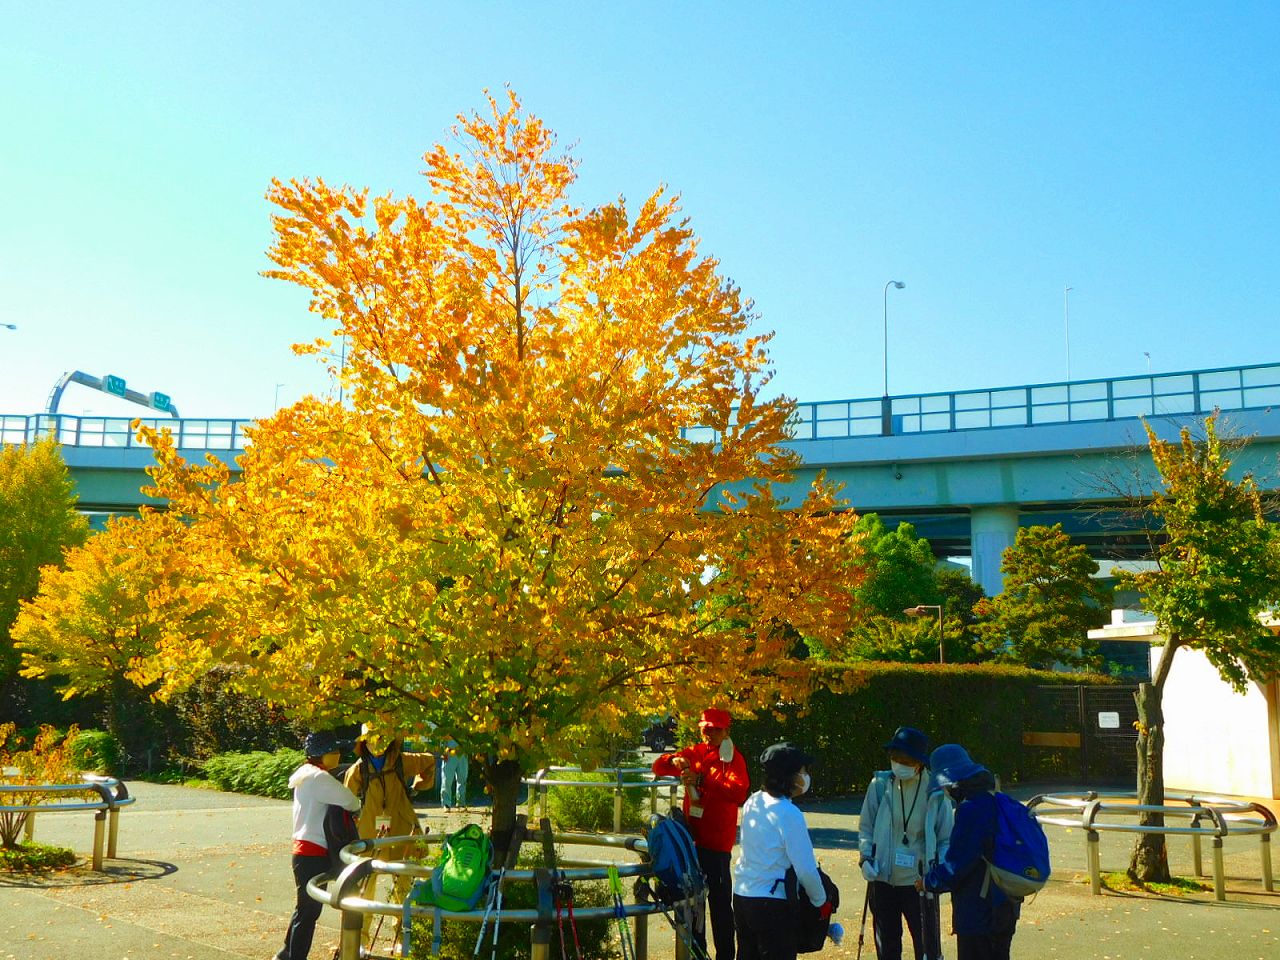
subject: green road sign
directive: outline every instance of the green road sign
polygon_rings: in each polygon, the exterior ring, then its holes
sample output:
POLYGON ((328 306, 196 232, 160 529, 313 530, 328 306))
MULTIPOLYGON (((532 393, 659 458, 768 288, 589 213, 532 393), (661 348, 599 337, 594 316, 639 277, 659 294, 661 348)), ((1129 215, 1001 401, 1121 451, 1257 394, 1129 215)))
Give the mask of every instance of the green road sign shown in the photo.
POLYGON ((171 399, 169 395, 159 392, 151 392, 149 399, 150 405, 157 410, 166 412, 170 411, 171 399))
POLYGON ((102 389, 106 392, 123 398, 126 396, 126 383, 125 379, 112 375, 108 375, 103 378, 103 385, 102 389))

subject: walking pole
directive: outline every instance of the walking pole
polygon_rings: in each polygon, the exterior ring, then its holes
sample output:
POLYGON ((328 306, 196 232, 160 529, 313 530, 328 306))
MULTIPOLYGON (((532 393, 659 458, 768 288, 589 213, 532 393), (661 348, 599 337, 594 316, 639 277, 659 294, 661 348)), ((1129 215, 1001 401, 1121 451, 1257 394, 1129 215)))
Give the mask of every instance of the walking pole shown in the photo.
POLYGON ((940 928, 940 917, 937 910, 938 902, 936 894, 929 893, 923 886, 924 871, 921 863, 920 872, 922 886, 919 893, 922 947, 922 960, 942 960, 940 928))
POLYGON ((868 881, 864 890, 864 902, 857 946, 856 960, 860 960, 861 954, 863 947, 865 935, 865 928, 870 896, 870 882, 868 881))

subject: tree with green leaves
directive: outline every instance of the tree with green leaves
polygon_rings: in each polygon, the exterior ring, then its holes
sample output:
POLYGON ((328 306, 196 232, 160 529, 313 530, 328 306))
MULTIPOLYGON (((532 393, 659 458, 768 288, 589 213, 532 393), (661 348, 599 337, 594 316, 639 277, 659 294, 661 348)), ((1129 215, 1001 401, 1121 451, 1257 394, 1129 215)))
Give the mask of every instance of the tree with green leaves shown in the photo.
POLYGON ((937 603, 937 588, 935 576, 936 560, 928 541, 917 535, 912 524, 903 522, 890 531, 877 514, 866 514, 859 518, 855 529, 866 555, 866 578, 855 591, 858 604, 865 613, 902 619, 904 609, 923 603, 937 603))
POLYGON ((1074 544, 1058 523, 1051 527, 1035 526, 1018 529, 1014 544, 1004 552, 1001 569, 1004 576, 1004 590, 998 596, 979 601, 974 610, 983 621, 975 625, 980 648, 995 659, 1045 669, 1059 663, 1074 666, 1090 666, 1096 664, 1096 645, 1088 641, 1087 630, 1100 625, 1109 606, 1109 593, 1092 578, 1099 568, 1083 545, 1074 544))
POLYGON ((61 564, 65 550, 83 543, 88 535, 88 522, 76 509, 74 486, 55 437, 50 436, 29 445, 6 445, 0 448, 0 688, 16 674, 19 660, 10 635, 21 602, 37 594, 42 566, 61 564))
MULTIPOLYGON (((1164 724, 1162 697, 1175 654, 1182 648, 1201 649, 1225 681, 1241 692, 1250 680, 1266 680, 1280 671, 1280 639, 1260 623, 1260 614, 1280 601, 1280 544, 1275 525, 1265 519, 1257 486, 1248 473, 1239 480, 1230 479, 1229 445, 1217 436, 1215 416, 1205 419, 1203 439, 1197 439, 1184 427, 1177 442, 1161 440, 1147 424, 1149 446, 1163 486, 1152 493, 1148 508, 1153 521, 1163 527, 1165 538, 1155 549, 1157 568, 1141 573, 1121 573, 1121 584, 1141 591, 1143 607, 1156 617, 1157 630, 1166 640, 1151 682, 1142 684, 1136 696, 1138 711, 1138 795, 1141 805, 1164 804, 1163 760, 1164 724)), ((1151 833, 1137 837, 1128 872, 1143 883, 1170 879, 1164 835, 1151 833)), ((1163 827, 1163 817, 1157 813, 1143 813, 1140 823, 1163 827)))

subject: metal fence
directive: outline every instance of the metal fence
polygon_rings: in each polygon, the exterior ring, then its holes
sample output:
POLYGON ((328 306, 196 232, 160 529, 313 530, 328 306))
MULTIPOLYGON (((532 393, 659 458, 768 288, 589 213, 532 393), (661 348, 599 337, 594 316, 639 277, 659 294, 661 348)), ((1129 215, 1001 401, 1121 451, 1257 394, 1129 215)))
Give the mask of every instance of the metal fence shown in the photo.
MULTIPOLYGON (((65 446, 91 448, 147 448, 137 439, 133 425, 135 418, 87 417, 62 414, 42 414, 30 416, 0 415, 0 444, 28 444, 53 434, 65 446)), ((140 420, 142 424, 159 431, 166 430, 172 432, 179 449, 216 450, 245 450, 249 443, 244 431, 256 421, 240 419, 182 419, 158 418, 140 420)))

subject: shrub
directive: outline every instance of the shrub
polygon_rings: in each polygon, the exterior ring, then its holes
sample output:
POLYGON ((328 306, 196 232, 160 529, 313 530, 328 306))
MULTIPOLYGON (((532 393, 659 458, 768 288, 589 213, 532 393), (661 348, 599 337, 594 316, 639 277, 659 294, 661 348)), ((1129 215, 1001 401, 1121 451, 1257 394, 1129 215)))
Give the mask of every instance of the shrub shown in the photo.
POLYGON ((302 751, 294 749, 281 749, 271 753, 260 751, 222 753, 209 758, 202 766, 206 776, 218 789, 280 799, 288 799, 291 795, 287 779, 305 761, 302 751))
MULTIPOLYGON (((555 828, 560 831, 605 833, 613 831, 614 813, 614 790, 601 787, 550 786, 547 791, 547 812, 555 828)), ((628 789, 623 791, 622 828, 623 832, 638 832, 645 820, 641 807, 647 794, 642 790, 628 789)), ((616 775, 599 772, 586 773, 561 773, 554 776, 578 780, 613 783, 616 775)), ((640 773, 624 774, 624 781, 635 782, 643 779, 640 773)))
POLYGON ((212 669, 171 701, 176 723, 173 748, 198 762, 222 753, 262 750, 271 751, 298 745, 306 731, 264 700, 235 690, 234 683, 237 667, 221 666, 212 669))
MULTIPOLYGON (((609 960, 619 955, 616 939, 616 925, 608 919, 578 920, 575 925, 582 956, 594 960, 609 960)), ((442 946, 438 960, 473 960, 479 928, 477 922, 445 921, 442 933, 442 946)), ((529 960, 531 953, 530 925, 526 923, 503 922, 499 928, 497 957, 501 960, 529 960)), ((578 881, 573 883, 574 910, 611 905, 612 900, 606 881, 578 881)), ((532 909, 537 907, 537 890, 532 881, 513 881, 503 887, 503 909, 532 909)), ((431 960, 432 920, 427 917, 414 918, 411 957, 415 960, 431 960)), ((529 870, 545 866, 542 850, 531 843, 524 847, 518 861, 518 869, 529 870)), ((573 937, 566 911, 563 919, 566 954, 575 956, 573 937)), ((493 923, 486 927, 482 956, 490 956, 493 923)), ((559 930, 553 930, 552 954, 558 950, 559 930)))
POLYGON ((88 771, 106 775, 118 775, 121 771, 121 748, 117 739, 105 730, 82 730, 70 742, 70 758, 73 764, 83 771, 88 771))
POLYGON ((764 747, 782 739, 794 741, 815 755, 814 792, 819 795, 861 793, 875 771, 888 766, 883 746, 898 725, 911 725, 923 730, 935 745, 951 741, 967 746, 975 758, 1007 782, 1055 775, 1060 757, 1023 747, 1023 731, 1051 729, 1041 715, 1037 688, 1043 685, 1076 684, 1110 685, 1115 681, 1096 675, 1064 674, 1003 665, 917 665, 864 662, 819 665, 818 686, 805 704, 781 704, 772 712, 734 722, 733 739, 747 759, 753 785, 764 782, 758 758, 764 747))
POLYGON ((41 873, 73 866, 77 860, 73 851, 67 848, 32 842, 14 847, 0 847, 0 872, 8 872, 41 873))

